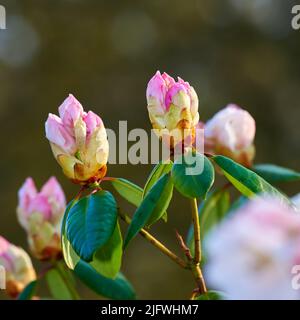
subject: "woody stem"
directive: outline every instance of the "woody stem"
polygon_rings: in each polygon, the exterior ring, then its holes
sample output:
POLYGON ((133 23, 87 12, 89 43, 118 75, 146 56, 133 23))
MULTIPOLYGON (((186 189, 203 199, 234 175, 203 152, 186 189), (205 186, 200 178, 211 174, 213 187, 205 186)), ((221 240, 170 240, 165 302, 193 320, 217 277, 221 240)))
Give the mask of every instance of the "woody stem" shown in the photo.
MULTIPOLYGON (((189 268, 188 267, 188 264, 169 249, 152 235, 147 231, 145 229, 141 229, 139 233, 139 234, 143 237, 160 251, 171 259, 181 267, 185 269, 189 268)), ((132 223, 131 222, 131 218, 125 214, 124 214, 119 211, 119 217, 128 224, 132 223)))

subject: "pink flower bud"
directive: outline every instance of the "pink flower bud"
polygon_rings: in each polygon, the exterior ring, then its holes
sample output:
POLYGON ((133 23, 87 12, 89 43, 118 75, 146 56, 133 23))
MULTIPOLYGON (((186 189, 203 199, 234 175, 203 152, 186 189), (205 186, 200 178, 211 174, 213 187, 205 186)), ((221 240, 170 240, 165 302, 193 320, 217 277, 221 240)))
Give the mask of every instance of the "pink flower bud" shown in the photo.
POLYGON ((66 176, 76 183, 87 184, 101 179, 106 174, 106 165, 108 158, 109 147, 105 128, 100 117, 94 113, 90 111, 86 113, 80 104, 72 94, 68 97, 59 108, 59 117, 55 115, 49 114, 48 118, 45 125, 46 136, 50 143, 54 155, 56 159, 61 166, 66 176))
POLYGON ((299 260, 300 228, 300 218, 299 214, 275 198, 265 197, 252 200, 235 212, 225 221, 209 234, 205 242, 208 261, 205 272, 206 279, 210 288, 223 291, 229 299, 300 299, 300 293, 292 287, 292 276, 291 271, 293 267, 299 260))
POLYGON ((29 245, 31 250, 36 257, 42 260, 58 257, 61 253, 60 240, 60 225, 66 206, 66 202, 64 192, 55 177, 51 177, 43 186, 40 192, 38 192, 32 178, 27 178, 25 182, 18 193, 19 201, 17 212, 18 218, 20 223, 27 233, 29 245))
POLYGON ((253 143, 256 129, 255 126, 255 121, 249 113, 236 105, 231 104, 215 114, 213 118, 206 123, 205 128, 205 144, 206 152, 216 154, 225 155, 246 166, 251 166, 255 153, 255 149, 253 143))
POLYGON ((176 81, 166 73, 161 74, 158 70, 157 72, 148 83, 146 94, 149 116, 154 130, 158 137, 162 138, 164 140, 168 139, 171 147, 174 147, 178 144, 188 140, 192 142, 195 135, 195 127, 199 121, 198 104, 198 98, 194 89, 186 82, 180 78, 176 81))
POLYGON ((29 256, 23 249, 12 244, 7 241, 7 240, 0 236, 0 265, 3 269, 1 271, 0 277, 4 277, 5 279, 1 278, 0 282, 5 280, 6 290, 9 295, 14 298, 18 296, 19 293, 21 293, 28 283, 36 279, 36 274, 29 256))

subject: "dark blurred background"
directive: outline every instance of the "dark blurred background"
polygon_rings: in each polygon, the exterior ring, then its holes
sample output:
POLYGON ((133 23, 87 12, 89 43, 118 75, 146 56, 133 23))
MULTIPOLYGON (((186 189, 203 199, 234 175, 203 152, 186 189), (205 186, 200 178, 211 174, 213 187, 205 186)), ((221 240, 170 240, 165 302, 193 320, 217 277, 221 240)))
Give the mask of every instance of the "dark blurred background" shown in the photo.
MULTIPOLYGON (((276 0, 190 0, 112 1, 88 0, 0 0, 7 10, 7 30, 0 30, 0 140, 1 146, 0 169, 0 201, 1 205, 0 234, 16 244, 26 248, 26 237, 16 220, 17 191, 27 176, 33 176, 39 188, 49 176, 55 175, 62 184, 69 200, 74 195, 78 188, 65 179, 52 154, 44 133, 44 123, 49 112, 56 113, 59 105, 69 93, 73 93, 82 103, 85 108, 93 110, 103 118, 106 127, 118 130, 118 120, 128 120, 128 128, 143 128, 150 130, 145 98, 145 88, 150 77, 159 69, 175 76, 179 75, 193 85, 200 98, 200 117, 204 122, 227 103, 235 102, 249 111, 256 118, 257 128, 256 143, 257 151, 256 162, 270 162, 300 170, 299 126, 300 118, 299 100, 300 94, 300 32, 291 28, 291 8, 298 1, 276 0)), ((173 299, 189 297, 194 285, 190 274, 182 270, 138 236, 124 255, 123 270, 136 288, 139 298, 158 298, 173 299)), ((178 195, 170 205, 168 226, 161 222, 151 230, 174 250, 178 250, 174 232, 175 227, 184 235, 189 225, 190 214, 188 204, 178 195)), ((142 186, 151 169, 151 165, 110 165, 109 176, 123 176, 142 186)), ((280 186, 290 195, 300 192, 300 183, 280 186)), ((80 294, 85 298, 97 298, 90 291, 82 289, 80 294)), ((121 206, 131 213, 135 210, 119 198, 121 206)))

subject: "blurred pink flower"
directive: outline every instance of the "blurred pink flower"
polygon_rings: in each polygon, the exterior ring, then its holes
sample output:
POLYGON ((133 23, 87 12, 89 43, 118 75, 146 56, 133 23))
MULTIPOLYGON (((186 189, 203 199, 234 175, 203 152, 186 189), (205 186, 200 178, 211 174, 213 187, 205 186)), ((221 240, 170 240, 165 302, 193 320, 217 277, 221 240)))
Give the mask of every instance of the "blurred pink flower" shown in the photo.
POLYGON ((192 86, 180 78, 179 77, 177 82, 170 76, 166 73, 161 74, 158 70, 157 72, 149 81, 146 92, 149 116, 154 130, 158 137, 162 138, 164 142, 173 147, 180 143, 184 140, 188 140, 192 143, 195 136, 195 127, 199 121, 198 104, 198 98, 196 93, 192 86))
POLYGON ((20 223, 27 233, 30 247, 33 253, 40 259, 47 259, 54 256, 59 255, 61 251, 60 246, 60 223, 64 213, 66 205, 65 195, 60 185, 55 177, 51 177, 38 192, 32 178, 28 178, 20 189, 18 194, 19 200, 17 211, 18 218, 20 223))
POLYGON ((205 124, 205 148, 207 153, 219 154, 227 156, 244 165, 251 166, 255 154, 255 150, 253 144, 256 128, 254 119, 248 112, 233 104, 229 104, 229 105, 214 115, 214 117, 205 124))
POLYGON ((5 279, 1 278, 0 281, 5 280, 5 284, 7 293, 14 298, 17 297, 20 292, 22 292, 26 285, 32 281, 36 279, 36 274, 29 256, 23 249, 15 246, 7 241, 7 240, 0 236, 0 266, 4 267, 5 275, 5 279))
POLYGON ((86 113, 78 100, 72 94, 68 97, 59 108, 59 117, 50 113, 45 124, 46 137, 49 141, 54 155, 56 159, 61 166, 66 176, 75 182, 83 184, 96 181, 100 179, 105 175, 109 149, 105 127, 100 117, 94 113, 90 111, 86 113))
POLYGON ((224 291, 229 299, 300 299, 299 291, 293 290, 291 268, 299 262, 300 244, 300 216, 292 209, 284 205, 275 198, 264 197, 252 200, 232 214, 233 216, 226 220, 208 235, 205 248, 208 254, 208 261, 205 271, 205 275, 209 285, 213 288, 224 291))

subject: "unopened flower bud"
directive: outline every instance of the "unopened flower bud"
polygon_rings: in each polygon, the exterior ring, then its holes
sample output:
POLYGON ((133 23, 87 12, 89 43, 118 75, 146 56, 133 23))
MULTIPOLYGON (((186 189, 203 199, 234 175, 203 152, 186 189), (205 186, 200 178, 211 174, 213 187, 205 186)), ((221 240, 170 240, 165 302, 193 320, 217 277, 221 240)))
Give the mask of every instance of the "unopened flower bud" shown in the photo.
POLYGON ((17 297, 30 282, 36 280, 36 274, 29 256, 23 249, 12 244, 7 241, 7 240, 0 236, 0 263, 1 269, 0 278, 1 276, 0 282, 4 281, 4 285, 8 294, 13 298, 17 297))
POLYGON ((38 259, 45 260, 57 258, 61 256, 60 233, 60 225, 66 206, 66 202, 64 192, 54 176, 45 183, 40 192, 38 192, 32 178, 27 178, 25 182, 18 193, 19 201, 17 210, 18 220, 27 233, 29 245, 32 252, 38 259))
POLYGON ((250 167, 255 154, 255 148, 253 143, 256 129, 255 125, 255 121, 249 113, 236 105, 231 104, 215 114, 213 118, 206 123, 205 128, 205 151, 214 154, 220 154, 229 157, 245 166, 250 167))
POLYGON ((300 243, 300 216, 297 212, 283 204, 279 199, 264 196, 263 198, 256 198, 250 201, 236 211, 209 234, 205 242, 208 262, 205 271, 205 277, 210 288, 224 292, 226 297, 230 299, 252 300, 269 299, 281 300, 300 299, 300 292, 293 286, 292 277, 293 279, 292 268, 300 263, 299 247, 300 243))
POLYGON ((85 184, 91 183, 99 180, 105 176, 109 149, 106 131, 103 123, 100 117, 91 111, 85 112, 82 106, 72 94, 68 97, 59 108, 59 117, 50 113, 45 125, 46 136, 50 143, 54 156, 62 168, 65 175, 70 179, 76 183, 85 184))
POLYGON ((148 83, 146 94, 148 111, 151 122, 156 135, 173 148, 180 143, 191 144, 194 142, 195 134, 195 127, 199 121, 198 104, 198 98, 196 93, 192 86, 187 82, 179 78, 177 82, 170 76, 166 73, 161 74, 158 70, 157 72, 148 83))

